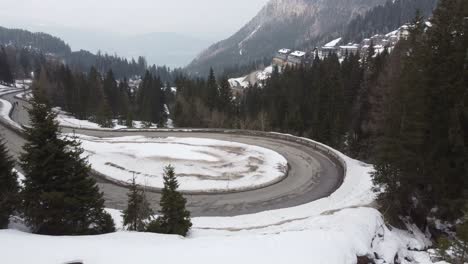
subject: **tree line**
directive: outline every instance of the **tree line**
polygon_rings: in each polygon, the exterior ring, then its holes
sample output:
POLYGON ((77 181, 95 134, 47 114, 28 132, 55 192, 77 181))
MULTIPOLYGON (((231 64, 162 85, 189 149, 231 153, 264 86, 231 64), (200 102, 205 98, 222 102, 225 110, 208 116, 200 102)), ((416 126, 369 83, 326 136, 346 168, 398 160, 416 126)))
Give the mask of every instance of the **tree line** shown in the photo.
POLYGON ((35 71, 42 65, 46 62, 46 57, 42 53, 32 50, 25 48, 16 48, 12 46, 0 46, 0 82, 9 85, 13 84, 15 80, 20 79, 29 79, 33 77, 32 74, 35 71))
MULTIPOLYGON (((317 56, 312 65, 304 65, 297 67, 286 67, 280 71, 276 66, 270 78, 260 84, 249 87, 239 94, 233 94, 226 76, 217 80, 212 69, 207 79, 176 79, 177 91, 174 110, 174 121, 177 126, 184 127, 219 127, 275 131, 289 133, 316 139, 335 147, 340 148, 345 148, 345 138, 349 136, 348 145, 357 137, 358 130, 354 133, 348 133, 354 124, 354 114, 359 111, 354 109, 358 96, 359 90, 364 78, 364 72, 359 55, 349 54, 341 64, 336 54, 320 60, 317 56)), ((370 62, 379 61, 382 55, 373 58, 373 53, 368 56, 370 62)))
POLYGON ((456 233, 458 237, 451 237, 453 254, 448 261, 459 263, 466 263, 468 230, 467 217, 468 179, 468 7, 468 1, 458 0, 440 0, 428 26, 419 15, 413 22, 410 37, 399 44, 385 62, 385 68, 379 75, 376 84, 368 91, 376 100, 370 106, 372 119, 377 123, 373 138, 373 162, 375 166, 374 181, 379 188, 379 201, 388 219, 398 220, 399 216, 408 216, 419 226, 437 232, 434 223, 438 220, 461 224, 448 233, 448 237, 456 233))
POLYGON ((165 125, 168 116, 166 109, 165 91, 166 89, 160 78, 153 75, 147 70, 138 87, 131 87, 127 78, 117 80, 112 70, 108 71, 103 77, 96 68, 91 67, 89 73, 85 74, 72 71, 67 65, 48 64, 47 66, 42 67, 38 73, 38 77, 33 83, 33 88, 36 86, 44 88, 44 93, 53 106, 59 107, 82 120, 89 120, 97 123, 103 127, 114 127, 116 119, 118 124, 133 127, 133 120, 140 120, 149 126, 152 124, 165 125))
POLYGON ((126 77, 143 76, 147 70, 161 78, 164 83, 168 82, 173 83, 176 75, 181 73, 182 69, 171 69, 165 66, 149 65, 144 57, 133 58, 129 59, 105 53, 98 52, 94 54, 86 50, 72 51, 69 45, 61 39, 45 33, 35 33, 19 29, 11 29, 0 27, 0 44, 11 50, 17 50, 18 56, 10 55, 10 66, 13 72, 17 69, 20 70, 13 61, 16 60, 24 66, 25 61, 32 58, 32 54, 43 57, 41 63, 35 64, 24 72, 26 76, 25 78, 23 74, 13 75, 17 79, 31 78, 29 74, 33 71, 38 70, 44 62, 45 58, 58 62, 64 61, 73 71, 80 72, 89 72, 91 67, 95 67, 102 75, 112 70, 116 78, 122 79, 126 77))

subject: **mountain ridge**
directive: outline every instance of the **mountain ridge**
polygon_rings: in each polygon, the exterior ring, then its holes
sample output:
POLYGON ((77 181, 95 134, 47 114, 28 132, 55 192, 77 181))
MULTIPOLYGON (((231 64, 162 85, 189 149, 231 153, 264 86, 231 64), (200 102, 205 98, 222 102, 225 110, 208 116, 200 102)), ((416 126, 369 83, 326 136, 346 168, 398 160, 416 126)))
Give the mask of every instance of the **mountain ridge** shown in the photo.
POLYGON ((199 54, 186 68, 190 72, 198 74, 204 73, 211 67, 218 71, 233 64, 244 64, 270 56, 278 49, 282 47, 288 47, 299 48, 310 42, 319 42, 320 36, 334 33, 342 29, 356 16, 364 13, 372 7, 383 4, 386 0, 271 0, 261 9, 259 13, 231 37, 214 44, 199 54))

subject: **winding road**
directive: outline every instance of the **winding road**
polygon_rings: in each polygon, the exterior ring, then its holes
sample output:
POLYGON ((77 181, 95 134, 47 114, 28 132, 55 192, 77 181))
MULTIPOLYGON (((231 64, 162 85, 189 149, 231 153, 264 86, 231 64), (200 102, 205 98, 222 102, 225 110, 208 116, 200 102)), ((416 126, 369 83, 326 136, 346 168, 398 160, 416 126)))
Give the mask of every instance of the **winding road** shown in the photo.
MULTIPOLYGON (((268 210, 284 208, 300 205, 328 196, 340 186, 343 180, 343 169, 335 160, 307 145, 283 139, 252 135, 244 135, 240 133, 207 132, 157 131, 110 131, 62 128, 62 133, 74 133, 100 137, 118 137, 132 135, 139 135, 151 137, 184 137, 207 138, 236 142, 258 146, 273 150, 284 156, 290 165, 289 175, 282 182, 260 189, 236 193, 216 194, 187 194, 188 208, 194 216, 231 216, 255 213, 268 210)), ((106 201, 106 207, 118 209, 126 208, 128 189, 112 182, 96 176, 97 181, 106 201)), ((5 139, 12 156, 17 158, 25 141, 19 133, 0 122, 0 136, 5 139)), ((25 109, 27 102, 15 98, 13 94, 8 94, 0 97, 8 101, 20 103, 12 113, 11 118, 16 122, 24 125, 28 123, 28 115, 25 109)), ((161 194, 154 192, 148 192, 148 197, 155 210, 159 209, 158 205, 161 194)))

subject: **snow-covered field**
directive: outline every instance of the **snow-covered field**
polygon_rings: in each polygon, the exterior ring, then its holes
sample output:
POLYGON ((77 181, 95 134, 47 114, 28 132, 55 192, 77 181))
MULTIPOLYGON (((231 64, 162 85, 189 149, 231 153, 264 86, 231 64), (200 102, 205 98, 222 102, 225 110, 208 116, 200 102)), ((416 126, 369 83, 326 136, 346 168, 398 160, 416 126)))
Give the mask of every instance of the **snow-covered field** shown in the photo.
POLYGON ((285 177, 287 172, 287 161, 283 156, 271 150, 255 146, 231 142, 217 140, 193 138, 151 138, 140 136, 135 136, 115 138, 98 138, 86 136, 78 136, 85 150, 93 169, 116 180, 129 183, 134 173, 138 184, 158 188, 163 188, 163 181, 162 176, 164 167, 170 164, 174 166, 180 183, 180 189, 186 191, 226 191, 252 189, 275 183, 285 177))
MULTIPOLYGON (((411 227, 412 233, 385 226, 382 214, 369 206, 374 202, 374 197, 370 175, 371 167, 358 161, 342 156, 347 164, 347 175, 342 186, 329 197, 296 207, 234 217, 202 217, 193 219, 194 226, 188 238, 154 234, 126 232, 122 231, 108 235, 73 237, 55 237, 34 235, 13 230, 0 231, 0 244, 2 248, 1 263, 36 264, 64 263, 72 261, 82 261, 86 264, 120 264, 135 263, 142 264, 158 262, 165 263, 258 263, 281 264, 285 263, 332 264, 356 264, 356 256, 372 255, 378 258, 377 263, 394 263, 396 254, 403 263, 431 263, 428 253, 419 250, 425 249, 431 244, 418 229, 411 227)), ((120 213, 115 210, 109 210, 120 228, 121 224, 120 213)))

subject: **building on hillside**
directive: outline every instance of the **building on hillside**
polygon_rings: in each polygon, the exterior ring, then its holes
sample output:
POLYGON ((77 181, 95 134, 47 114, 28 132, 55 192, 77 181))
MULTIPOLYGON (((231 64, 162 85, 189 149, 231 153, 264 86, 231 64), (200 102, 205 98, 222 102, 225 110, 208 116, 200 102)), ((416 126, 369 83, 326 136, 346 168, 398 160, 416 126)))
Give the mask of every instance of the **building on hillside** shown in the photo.
POLYGON ((337 54, 339 48, 337 47, 325 46, 323 47, 322 47, 318 53, 321 58, 327 57, 333 54, 337 54))
POLYGON ((338 47, 340 48, 340 56, 344 57, 345 56, 350 54, 354 54, 355 55, 359 53, 360 47, 358 44, 349 44, 347 45, 338 47))
POLYGON ((408 38, 410 34, 410 26, 408 25, 404 25, 399 29, 398 34, 398 38, 403 39, 408 39, 408 38))
POLYGON ((291 50, 289 49, 280 49, 275 55, 273 59, 273 65, 282 66, 286 65, 288 61, 288 57, 291 52, 291 50))
POLYGON ((291 53, 290 53, 287 60, 288 64, 289 65, 293 66, 302 64, 306 63, 307 57, 307 53, 302 51, 295 51, 291 53))
POLYGON ((371 39, 371 43, 374 45, 382 45, 382 43, 385 38, 385 36, 383 35, 377 34, 373 36, 369 39, 371 39))
POLYGON ((390 36, 388 40, 390 45, 393 46, 395 46, 397 43, 399 39, 398 40, 398 36, 394 35, 393 35, 391 36, 390 36))

